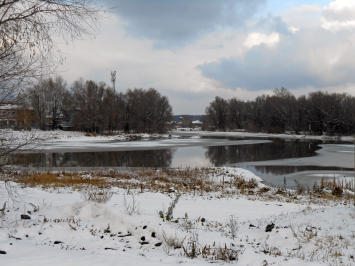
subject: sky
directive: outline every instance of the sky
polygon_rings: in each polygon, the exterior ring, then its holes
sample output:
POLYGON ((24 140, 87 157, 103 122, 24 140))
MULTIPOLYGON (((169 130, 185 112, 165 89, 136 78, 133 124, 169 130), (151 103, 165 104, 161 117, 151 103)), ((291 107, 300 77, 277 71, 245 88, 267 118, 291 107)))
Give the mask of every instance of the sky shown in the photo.
POLYGON ((355 96, 355 0, 293 0, 151 0, 97 0, 99 4, 111 9, 105 15, 99 26, 99 33, 93 39, 87 38, 62 47, 67 61, 60 67, 60 74, 70 83, 81 77, 87 80, 103 81, 110 85, 110 74, 114 69, 117 73, 116 82, 116 91, 124 92, 128 89, 141 88, 145 89, 154 88, 169 98, 174 114, 204 114, 206 106, 217 96, 227 99, 235 97, 242 100, 253 100, 259 95, 265 94, 272 95, 275 88, 286 87, 296 96, 319 90, 341 93, 345 92, 355 96))

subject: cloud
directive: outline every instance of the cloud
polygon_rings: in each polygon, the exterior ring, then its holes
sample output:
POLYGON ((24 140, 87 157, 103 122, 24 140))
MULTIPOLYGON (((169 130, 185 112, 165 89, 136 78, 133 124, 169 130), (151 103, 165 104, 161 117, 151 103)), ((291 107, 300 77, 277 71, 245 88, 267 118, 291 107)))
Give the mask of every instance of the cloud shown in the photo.
POLYGON ((267 33, 276 32, 285 35, 291 34, 287 26, 284 22, 282 18, 283 17, 277 16, 275 17, 270 14, 266 16, 261 18, 258 22, 252 29, 267 33))
POLYGON ((337 0, 332 2, 327 6, 322 8, 323 21, 322 26, 326 29, 333 31, 337 31, 349 29, 351 30, 355 28, 355 2, 347 0, 337 0))
POLYGON ((322 19, 322 11, 321 7, 317 4, 313 4, 315 5, 304 5, 297 7, 295 7, 283 12, 280 14, 283 19, 284 22, 291 27, 296 28, 311 28, 315 26, 318 26, 322 24, 321 17, 322 19))
POLYGON ((123 20, 127 34, 139 38, 147 38, 155 41, 155 48, 180 48, 188 44, 206 34, 217 30, 221 28, 234 28, 243 25, 245 20, 251 18, 262 4, 267 0, 202 0, 152 0, 148 1, 134 0, 105 0, 109 6, 116 6, 112 11, 123 20))
POLYGON ((343 31, 335 33, 326 30, 320 27, 309 29, 301 29, 293 34, 280 37, 280 41, 276 46, 272 46, 262 43, 258 46, 254 46, 241 58, 225 58, 212 62, 199 65, 198 68, 205 77, 213 79, 220 82, 230 88, 245 88, 252 91, 261 90, 269 90, 274 88, 283 86, 291 89, 295 89, 310 86, 316 88, 320 88, 330 86, 342 86, 348 83, 355 83, 355 65, 353 61, 355 57, 354 41, 355 35, 343 31))
POLYGON ((327 6, 322 8, 322 13, 325 19, 329 21, 337 21, 342 22, 355 20, 355 1, 351 0, 337 0, 333 2, 332 2, 327 6))
POLYGON ((267 45, 273 45, 277 44, 280 40, 279 35, 278 33, 274 32, 269 35, 263 34, 256 32, 252 32, 254 33, 250 33, 244 43, 244 47, 245 46, 248 48, 259 45, 263 43, 267 45))

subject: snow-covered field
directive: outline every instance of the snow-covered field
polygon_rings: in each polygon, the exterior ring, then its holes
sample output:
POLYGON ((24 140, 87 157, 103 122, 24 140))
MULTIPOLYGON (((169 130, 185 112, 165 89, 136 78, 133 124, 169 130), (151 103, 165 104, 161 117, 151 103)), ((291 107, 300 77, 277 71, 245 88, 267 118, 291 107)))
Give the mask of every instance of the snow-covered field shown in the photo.
MULTIPOLYGON (((65 188, 51 187, 44 189, 38 186, 19 190, 21 202, 8 204, 1 215, 0 230, 0 250, 7 254, 0 254, 0 265, 153 265, 208 265, 212 263, 224 264, 228 262, 241 265, 354 265, 355 247, 355 208, 345 200, 329 200, 317 205, 309 196, 301 196, 290 190, 286 199, 281 190, 265 187, 257 176, 246 170, 234 168, 221 168, 217 180, 226 182, 222 190, 200 193, 179 192, 171 187, 167 190, 156 191, 111 187, 112 197, 106 204, 82 200, 88 194, 74 186, 65 188), (246 194, 231 186, 231 174, 248 180, 255 179, 259 185, 246 194), (176 202, 170 221, 165 218, 173 201, 176 202), (270 190, 266 196, 260 197, 257 193, 270 190), (274 224, 270 232, 266 232, 266 226, 274 224), (30 219, 20 219, 23 214, 28 215, 30 219), (197 257, 192 259, 193 245, 197 257), (160 218, 159 210, 163 213, 165 219, 160 218), (133 209, 133 202, 140 208, 133 209), (298 200, 289 201, 290 197, 298 200)), ((0 200, 1 207, 8 199, 3 196, 0 200)))

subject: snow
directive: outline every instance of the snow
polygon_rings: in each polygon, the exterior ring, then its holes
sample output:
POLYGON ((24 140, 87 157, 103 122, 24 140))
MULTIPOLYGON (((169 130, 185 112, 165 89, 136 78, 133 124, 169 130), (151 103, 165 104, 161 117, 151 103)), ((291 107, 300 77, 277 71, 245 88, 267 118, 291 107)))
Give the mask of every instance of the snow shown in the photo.
POLYGON ((299 139, 322 140, 327 140, 348 141, 354 141, 354 136, 329 136, 325 135, 317 136, 319 135, 293 134, 280 134, 262 133, 240 132, 221 132, 203 131, 195 132, 197 131, 191 132, 172 131, 168 134, 183 136, 185 135, 202 136, 215 136, 234 137, 238 137, 242 138, 246 137, 263 138, 271 138, 294 139, 299 139))
MULTIPOLYGON (((158 212, 167 208, 176 197, 176 193, 143 192, 132 190, 127 195, 127 190, 119 188, 111 188, 114 193, 110 201, 105 204, 83 201, 80 191, 74 188, 58 188, 44 189, 37 187, 19 190, 24 201, 16 204, 12 202, 0 222, 0 249, 8 253, 0 256, 1 265, 118 265, 174 265, 178 263, 189 265, 207 265, 216 261, 200 257, 191 259, 186 256, 182 248, 176 249, 169 247, 164 239, 173 238, 182 241, 183 247, 187 247, 193 231, 198 233, 198 242, 200 247, 208 246, 225 247, 240 251, 238 265, 263 265, 265 259, 269 265, 331 265, 338 264, 352 265, 353 261, 349 256, 353 255, 355 227, 353 221, 355 217, 354 206, 339 204, 335 207, 324 207, 271 200, 267 201, 238 194, 229 195, 221 191, 200 195, 182 194, 173 213, 173 221, 167 221, 160 218, 158 212), (226 221, 232 216, 236 217, 239 228, 236 238, 231 237, 226 221), (128 215, 123 204, 125 198, 127 203, 132 203, 133 197, 142 212, 128 215), (272 223, 276 226, 271 232, 265 232, 265 226, 272 223), (31 220, 20 220, 21 213, 31 215, 31 220), (342 256, 331 256, 336 251, 341 252, 342 256), (328 254, 328 257, 321 257, 321 254, 328 254), (64 243, 54 244, 56 240, 64 243), (160 242, 162 246, 154 246, 160 242)), ((247 170, 235 168, 220 168, 226 173, 238 174, 247 180, 255 179, 262 188, 262 180, 247 170)), ((0 207, 9 199, 0 197, 0 207)), ((228 182, 228 176, 218 176, 222 180, 228 182)), ((219 259, 218 264, 225 263, 219 259)))

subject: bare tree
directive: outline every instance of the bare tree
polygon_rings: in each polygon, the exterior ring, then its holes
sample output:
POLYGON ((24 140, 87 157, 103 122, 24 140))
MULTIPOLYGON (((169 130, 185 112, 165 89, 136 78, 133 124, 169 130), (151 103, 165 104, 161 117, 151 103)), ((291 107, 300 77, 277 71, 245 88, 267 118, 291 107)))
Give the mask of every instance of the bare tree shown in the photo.
POLYGON ((59 41, 67 43, 85 36, 92 36, 96 32, 98 21, 102 16, 103 8, 98 7, 89 0, 5 0, 0 3, 0 87, 2 91, 2 95, 0 95, 0 103, 4 101, 14 101, 16 96, 17 88, 32 82, 34 78, 37 79, 54 73, 58 65, 64 61, 63 55, 58 45, 59 41))
POLYGON ((206 109, 205 111, 206 113, 210 118, 215 129, 221 130, 225 130, 227 125, 228 111, 228 105, 226 100, 220 97, 216 96, 214 101, 212 101, 206 109))
MULTIPOLYGON (((90 0, 2 0, 0 4, 0 105, 7 104, 19 104, 24 95, 23 89, 33 84, 35 80, 46 78, 55 73, 59 64, 63 63, 64 57, 60 49, 60 43, 69 43, 87 36, 91 37, 96 34, 99 21, 103 16, 104 9, 96 5, 90 0)), ((8 130, 0 130, 1 139, 0 150, 0 157, 7 156, 19 150, 31 149, 43 139, 35 133, 17 134, 8 130)), ((41 91, 35 88, 32 100, 41 121, 44 121, 45 107, 41 101, 41 91)), ((58 113, 57 103, 52 102, 51 110, 55 117, 58 113)))
POLYGON ((294 132, 298 135, 301 131, 319 135, 324 134, 332 135, 337 134, 351 134, 355 133, 355 97, 345 93, 331 93, 320 91, 312 92, 307 95, 302 95, 297 98, 288 90, 282 87, 281 89, 275 89, 273 96, 265 95, 258 96, 254 101, 241 102, 234 98, 227 101, 227 105, 224 99, 217 97, 206 109, 206 113, 205 124, 209 127, 203 126, 207 129, 211 129, 210 124, 218 129, 224 129, 243 128, 250 131, 257 132, 280 133, 287 131, 294 132), (222 127, 225 115, 228 119, 224 127, 222 127), (228 106, 226 111, 223 106, 228 106))

